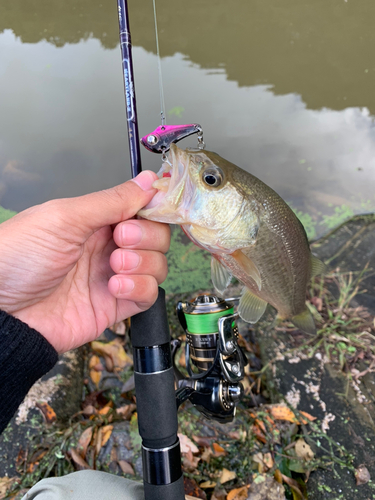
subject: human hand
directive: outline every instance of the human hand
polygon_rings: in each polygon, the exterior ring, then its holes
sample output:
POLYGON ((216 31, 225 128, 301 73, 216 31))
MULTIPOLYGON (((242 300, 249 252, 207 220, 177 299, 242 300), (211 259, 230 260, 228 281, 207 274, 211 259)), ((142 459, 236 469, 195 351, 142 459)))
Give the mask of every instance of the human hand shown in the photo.
POLYGON ((170 231, 167 225, 144 220, 130 219, 151 200, 156 192, 151 185, 157 177, 152 171, 144 171, 134 179, 110 189, 75 198, 53 200, 25 210, 0 225, 0 309, 18 318, 42 334, 58 352, 62 353, 93 340, 107 328, 117 322, 149 308, 155 302, 158 292, 157 287, 167 276, 167 265, 164 253, 169 249, 170 231))

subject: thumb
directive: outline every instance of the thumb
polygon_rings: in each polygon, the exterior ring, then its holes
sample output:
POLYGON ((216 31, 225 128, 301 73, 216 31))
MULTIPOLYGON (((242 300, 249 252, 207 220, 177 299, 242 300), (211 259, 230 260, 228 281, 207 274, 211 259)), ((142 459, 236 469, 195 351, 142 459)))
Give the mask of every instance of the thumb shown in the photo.
POLYGON ((152 185, 158 177, 153 171, 143 171, 135 178, 122 184, 109 189, 70 199, 67 209, 68 213, 66 215, 72 222, 72 223, 82 231, 82 235, 87 238, 94 232, 102 227, 120 222, 133 217, 142 208, 149 203, 157 191, 152 185))

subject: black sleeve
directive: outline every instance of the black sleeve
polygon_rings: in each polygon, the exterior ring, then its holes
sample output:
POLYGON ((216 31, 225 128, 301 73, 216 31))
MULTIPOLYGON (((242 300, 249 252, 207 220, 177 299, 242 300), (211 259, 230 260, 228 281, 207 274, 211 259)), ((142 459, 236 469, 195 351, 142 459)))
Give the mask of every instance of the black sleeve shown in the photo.
POLYGON ((0 433, 3 431, 33 384, 56 364, 58 357, 57 352, 43 336, 23 322, 0 310, 0 433))

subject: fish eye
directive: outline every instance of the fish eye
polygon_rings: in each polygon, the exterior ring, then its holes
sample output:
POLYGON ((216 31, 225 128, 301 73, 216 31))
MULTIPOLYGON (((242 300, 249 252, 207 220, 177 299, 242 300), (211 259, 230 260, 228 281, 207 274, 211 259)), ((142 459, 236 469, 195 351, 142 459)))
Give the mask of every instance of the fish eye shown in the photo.
POLYGON ((223 175, 218 169, 214 169, 210 168, 212 169, 208 169, 203 173, 202 178, 203 180, 208 186, 213 187, 219 187, 222 183, 223 179, 223 175))

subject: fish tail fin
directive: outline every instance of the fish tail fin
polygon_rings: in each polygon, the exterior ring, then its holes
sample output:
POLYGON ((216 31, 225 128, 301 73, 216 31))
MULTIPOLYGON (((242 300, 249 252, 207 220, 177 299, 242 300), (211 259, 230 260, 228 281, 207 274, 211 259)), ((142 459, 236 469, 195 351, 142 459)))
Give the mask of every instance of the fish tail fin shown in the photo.
POLYGON ((300 313, 292 317, 291 320, 294 325, 301 330, 307 333, 314 335, 316 334, 316 327, 311 313, 307 307, 300 313))

